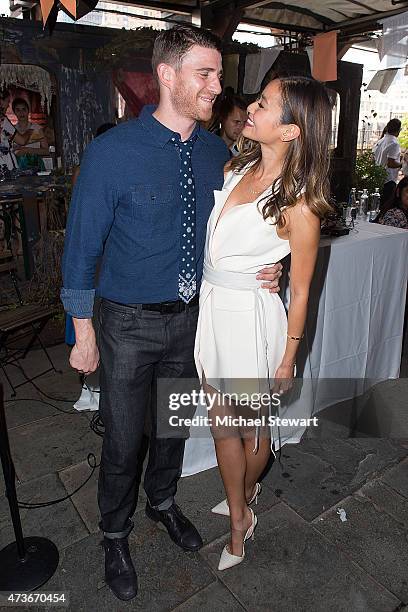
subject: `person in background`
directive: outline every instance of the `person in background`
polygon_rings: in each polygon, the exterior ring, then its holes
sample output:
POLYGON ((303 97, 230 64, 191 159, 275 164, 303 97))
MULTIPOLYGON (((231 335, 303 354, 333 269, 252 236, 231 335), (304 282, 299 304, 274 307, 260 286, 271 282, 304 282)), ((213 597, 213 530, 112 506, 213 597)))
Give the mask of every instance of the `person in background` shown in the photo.
POLYGON ((408 229, 408 177, 404 177, 397 185, 394 198, 390 204, 389 208, 385 212, 379 219, 378 223, 404 229, 408 229))
POLYGON ((388 202, 393 199, 398 178, 399 171, 402 167, 401 158, 401 149, 397 138, 401 129, 401 120, 394 118, 389 121, 384 130, 383 135, 373 148, 373 152, 376 164, 385 168, 387 172, 387 176, 386 181, 383 187, 381 198, 381 209, 385 208, 388 202))
MULTIPOLYGON (((115 127, 115 123, 108 123, 110 122, 102 124, 98 127, 95 133, 95 138, 112 128, 115 127)), ((71 180, 72 186, 74 186, 76 182, 80 172, 80 165, 75 165, 77 166, 74 166, 71 180)))
POLYGON ((237 146, 237 142, 245 125, 247 118, 247 105, 243 99, 235 95, 227 94, 225 98, 222 101, 219 109, 220 135, 231 152, 231 156, 235 156, 239 154, 237 146))
POLYGON ((236 95, 231 87, 227 87, 224 92, 222 97, 214 105, 214 110, 211 119, 207 122, 202 122, 202 126, 209 131, 218 135, 223 139, 229 150, 231 158, 238 155, 237 141, 244 127, 247 117, 247 105, 243 99, 236 95))
POLYGON ((28 142, 33 133, 31 129, 27 130, 24 135, 19 134, 6 115, 10 102, 11 95, 8 89, 0 89, 0 169, 12 170, 17 167, 17 160, 11 148, 13 142, 23 146, 28 142))
POLYGON ((402 155, 402 166, 401 171, 404 177, 408 177, 408 149, 404 151, 402 155))
POLYGON ((22 146, 17 143, 14 147, 14 152, 17 158, 19 167, 24 168, 32 166, 38 166, 42 169, 46 168, 40 156, 49 156, 49 146, 42 129, 40 125, 29 122, 30 109, 26 100, 22 98, 15 98, 12 103, 12 109, 18 120, 14 127, 20 135, 25 135, 30 129, 32 133, 26 145, 22 146))

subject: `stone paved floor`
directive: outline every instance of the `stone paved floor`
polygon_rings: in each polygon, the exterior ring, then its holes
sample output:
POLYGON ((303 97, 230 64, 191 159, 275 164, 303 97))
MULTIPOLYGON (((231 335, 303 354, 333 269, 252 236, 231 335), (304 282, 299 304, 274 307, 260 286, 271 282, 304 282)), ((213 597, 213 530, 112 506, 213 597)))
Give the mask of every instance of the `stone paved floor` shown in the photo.
MULTIPOLYGON (((222 574, 216 570, 219 555, 226 540, 228 519, 210 514, 209 509, 224 496, 217 469, 180 480, 178 502, 202 533, 206 545, 198 554, 183 553, 143 513, 145 497, 141 491, 130 544, 139 577, 140 591, 138 598, 129 603, 117 601, 103 581, 103 560, 96 502, 97 469, 87 484, 69 500, 46 508, 21 511, 24 534, 50 537, 60 549, 60 562, 56 573, 42 591, 66 591, 70 598, 69 610, 86 612, 134 610, 196 612, 264 611, 279 612, 389 612, 406 609, 408 600, 408 431, 387 430, 397 439, 345 437, 339 424, 336 438, 306 439, 297 445, 285 446, 282 452, 282 464, 275 462, 263 482, 264 488, 256 510, 259 521, 255 540, 247 545, 245 562, 222 574), (347 521, 341 522, 338 508, 345 509, 347 521)), ((73 411, 69 402, 46 400, 55 406, 40 403, 38 392, 28 385, 19 390, 17 400, 6 404, 10 440, 19 482, 17 490, 19 500, 33 503, 62 497, 80 485, 91 473, 86 460, 89 452, 99 455, 101 440, 89 428, 90 414, 73 411)), ((370 395, 370 405, 378 409, 378 423, 389 414, 397 414, 400 422, 407 424, 408 379, 400 379, 379 384, 370 395)), ((77 398, 80 388, 77 375, 68 369, 66 348, 61 345, 50 350, 63 375, 51 374, 38 380, 38 385, 52 397, 77 398)), ((4 492, 4 482, 0 480, 0 549, 14 539, 4 492)), ((32 373, 43 364, 39 352, 33 352, 26 369, 32 373)), ((18 380, 18 372, 13 372, 13 379, 18 380)))

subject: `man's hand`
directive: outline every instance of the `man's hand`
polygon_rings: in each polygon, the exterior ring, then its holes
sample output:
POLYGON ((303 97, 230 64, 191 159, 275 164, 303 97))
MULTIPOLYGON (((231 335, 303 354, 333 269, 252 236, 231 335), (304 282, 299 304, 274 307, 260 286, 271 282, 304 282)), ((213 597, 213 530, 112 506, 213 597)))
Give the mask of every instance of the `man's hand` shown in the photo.
POLYGON ((73 318, 73 321, 75 329, 76 343, 73 348, 70 355, 70 365, 80 373, 89 374, 95 371, 99 364, 99 351, 96 342, 95 333, 90 319, 79 319, 73 318))
POLYGON ((283 265, 279 262, 269 267, 266 267, 259 271, 256 277, 259 280, 263 280, 267 281, 260 286, 263 288, 268 289, 270 293, 278 293, 280 290, 279 283, 279 279, 282 275, 283 265))

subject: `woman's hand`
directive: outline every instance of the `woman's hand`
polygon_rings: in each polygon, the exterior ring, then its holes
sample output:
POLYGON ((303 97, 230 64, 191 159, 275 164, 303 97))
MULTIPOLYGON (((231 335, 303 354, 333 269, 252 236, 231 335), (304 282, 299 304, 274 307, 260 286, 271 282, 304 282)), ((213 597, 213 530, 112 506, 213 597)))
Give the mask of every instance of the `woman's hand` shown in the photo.
POLYGON ((32 152, 32 148, 30 151, 30 148, 26 147, 20 147, 14 151, 14 153, 17 157, 20 156, 31 153, 32 152))
POLYGON ((295 364, 281 364, 277 369, 275 373, 274 382, 272 392, 281 395, 291 389, 293 385, 294 373, 295 364))

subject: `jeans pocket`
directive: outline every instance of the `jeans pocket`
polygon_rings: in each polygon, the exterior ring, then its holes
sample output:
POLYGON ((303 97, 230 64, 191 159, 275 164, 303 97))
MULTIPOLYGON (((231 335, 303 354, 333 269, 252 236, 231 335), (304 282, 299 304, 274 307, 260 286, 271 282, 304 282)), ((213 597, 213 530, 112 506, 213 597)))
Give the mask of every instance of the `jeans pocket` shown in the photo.
POLYGON ((100 312, 100 322, 104 327, 109 326, 112 330, 121 331, 125 323, 134 320, 134 314, 133 310, 126 306, 104 299, 101 301, 100 312))

